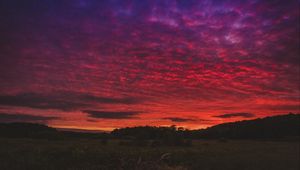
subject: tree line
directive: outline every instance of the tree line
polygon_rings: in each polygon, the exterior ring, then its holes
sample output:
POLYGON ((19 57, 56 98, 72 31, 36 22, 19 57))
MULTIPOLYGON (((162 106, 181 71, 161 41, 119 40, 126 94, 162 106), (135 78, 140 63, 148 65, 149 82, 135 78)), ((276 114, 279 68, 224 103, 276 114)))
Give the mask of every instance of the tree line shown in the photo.
POLYGON ((222 138, 231 139, 270 139, 300 136, 300 114, 290 114, 262 118, 221 124, 204 129, 190 130, 180 127, 173 126, 165 127, 146 126, 130 127, 116 129, 109 133, 97 133, 75 132, 67 132, 58 130, 45 125, 29 123, 0 123, 0 137, 18 138, 20 137, 25 138, 48 139, 73 139, 77 138, 100 139, 117 139, 141 141, 145 140, 162 141, 167 144, 178 143, 184 143, 189 139, 218 139, 222 138))

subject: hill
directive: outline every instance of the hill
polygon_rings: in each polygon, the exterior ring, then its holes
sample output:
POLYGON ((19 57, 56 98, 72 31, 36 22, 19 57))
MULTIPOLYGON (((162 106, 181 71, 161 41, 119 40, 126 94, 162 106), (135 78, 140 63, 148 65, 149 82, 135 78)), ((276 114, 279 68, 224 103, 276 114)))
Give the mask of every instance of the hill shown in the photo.
POLYGON ((15 123, 0 123, 0 137, 13 138, 24 138, 45 139, 55 140, 60 139, 78 139, 82 138, 91 139, 104 138, 108 138, 108 134, 106 133, 94 133, 71 131, 66 131, 59 129, 52 128, 42 124, 17 122, 15 123))
POLYGON ((0 136, 3 137, 22 138, 48 138, 50 137, 58 134, 57 130, 53 128, 41 124, 27 123, 15 122, 17 123, 0 123, 0 136))
POLYGON ((287 114, 283 115, 261 118, 252 120, 247 120, 235 122, 221 124, 204 129, 194 130, 188 130, 180 128, 172 127, 156 127, 144 126, 127 128, 115 129, 111 134, 118 138, 127 138, 152 139, 175 138, 181 138, 204 139, 217 139, 221 138, 238 139, 259 139, 280 138, 284 138, 288 137, 299 136, 300 132, 300 114, 287 114))
POLYGON ((295 114, 289 113, 291 114, 275 116, 251 120, 247 120, 229 123, 220 124, 209 128, 200 130, 194 131, 195 135, 201 138, 220 138, 243 139, 258 139, 275 138, 279 138, 295 136, 300 136, 300 114, 295 114))
POLYGON ((166 143, 172 143, 172 141, 178 141, 179 143, 184 139, 218 139, 222 138, 235 139, 265 139, 284 138, 300 136, 300 114, 285 114, 287 115, 282 115, 262 118, 221 124, 204 129, 194 130, 189 130, 181 128, 176 128, 176 126, 164 127, 143 126, 122 128, 113 130, 111 133, 96 133, 63 131, 52 128, 45 125, 29 123, 0 123, 0 137, 19 138, 65 139, 83 138, 96 139, 111 138, 122 139, 161 140, 166 141, 166 143))

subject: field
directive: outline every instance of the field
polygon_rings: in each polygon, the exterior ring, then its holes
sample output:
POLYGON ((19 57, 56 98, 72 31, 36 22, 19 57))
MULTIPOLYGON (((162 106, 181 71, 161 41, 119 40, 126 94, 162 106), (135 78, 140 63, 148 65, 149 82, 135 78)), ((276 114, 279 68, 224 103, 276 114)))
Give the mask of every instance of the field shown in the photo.
POLYGON ((35 169, 56 170, 62 169, 67 170, 121 170, 125 169, 134 170, 157 170, 184 170, 189 169, 194 170, 255 170, 259 169, 278 170, 295 170, 299 169, 299 142, 259 141, 217 141, 213 140, 201 141, 193 141, 193 145, 188 147, 172 147, 128 146, 120 145, 120 141, 116 140, 111 140, 106 143, 100 140, 76 140, 56 141, 25 139, 8 139, 4 138, 0 140, 0 170, 26 169, 31 170, 35 169))

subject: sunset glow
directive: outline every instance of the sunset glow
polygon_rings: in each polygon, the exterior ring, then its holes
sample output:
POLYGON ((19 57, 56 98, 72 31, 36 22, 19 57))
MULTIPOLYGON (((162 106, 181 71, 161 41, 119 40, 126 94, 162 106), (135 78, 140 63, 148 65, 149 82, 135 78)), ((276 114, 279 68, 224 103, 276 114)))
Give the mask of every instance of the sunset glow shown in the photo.
POLYGON ((203 128, 221 123, 270 116, 292 112, 300 113, 299 36, 299 0, 275 1, 251 0, 247 1, 187 0, 39 0, 19 1, 0 1, 0 122, 31 122, 44 123, 53 127, 99 130, 110 130, 121 127, 146 125, 163 126, 177 125, 192 129, 203 128))

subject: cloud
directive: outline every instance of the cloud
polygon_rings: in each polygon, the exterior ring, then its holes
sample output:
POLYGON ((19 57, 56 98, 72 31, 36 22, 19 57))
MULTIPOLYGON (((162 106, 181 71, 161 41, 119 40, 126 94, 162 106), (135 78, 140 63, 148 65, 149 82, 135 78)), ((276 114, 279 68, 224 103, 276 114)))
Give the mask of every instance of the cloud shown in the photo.
POLYGON ((14 114, 8 113, 0 113, 0 122, 42 122, 44 123, 50 120, 51 120, 60 119, 56 117, 46 117, 33 115, 29 115, 13 113, 14 114))
MULTIPOLYGON (((216 1, 182 0, 166 1, 142 0, 126 1, 122 0, 106 1, 38 1, 24 2, 18 11, 12 12, 18 0, 10 0, 0 5, 2 23, 0 35, 0 105, 9 106, 18 106, 42 109, 53 109, 65 111, 98 110, 113 107, 116 111, 125 110, 145 110, 150 113, 165 115, 171 118, 173 112, 185 112, 199 118, 205 118, 207 113, 240 112, 239 108, 250 106, 248 112, 272 114, 277 110, 285 112, 300 110, 295 106, 277 107, 261 106, 251 102, 257 98, 266 97, 277 100, 278 95, 299 96, 299 40, 297 36, 299 32, 299 1, 264 1, 260 0, 232 1, 216 1), (65 91, 72 90, 80 94, 52 94, 51 92, 59 89, 65 91), (21 94, 4 96, 10 92, 27 92, 29 91, 49 94, 21 94)), ((300 99, 293 98, 295 102, 300 99)), ((149 123, 146 119, 144 123, 149 123)))
POLYGON ((220 115, 214 116, 212 117, 221 118, 226 118, 239 117, 248 118, 255 117, 255 114, 251 113, 242 112, 238 113, 228 113, 220 115))
POLYGON ((103 97, 101 97, 90 95, 83 95, 79 97, 83 100, 90 101, 92 101, 101 103, 116 104, 135 104, 140 103, 143 101, 140 99, 128 97, 120 98, 103 97))
POLYGON ((0 105, 15 106, 27 107, 41 109, 52 109, 65 110, 63 111, 79 108, 87 105, 83 103, 74 102, 65 100, 51 96, 42 95, 34 93, 21 93, 23 94, 11 95, 4 95, 0 96, 0 105))
POLYGON ((300 105, 298 104, 285 104, 287 105, 281 104, 277 104, 279 105, 265 105, 262 107, 267 108, 271 110, 283 110, 288 111, 288 110, 292 111, 296 111, 300 110, 300 105))
POLYGON ((184 118, 174 117, 166 117, 162 119, 173 121, 171 122, 186 122, 195 121, 195 119, 184 118))
POLYGON ((68 111, 87 107, 96 105, 97 103, 108 104, 132 104, 139 103, 140 100, 133 98, 127 97, 123 98, 119 98, 101 97, 85 94, 81 94, 62 92, 58 93, 49 95, 45 94, 29 93, 24 93, 13 95, 4 95, 0 96, 0 105, 13 106, 18 106, 34 108, 41 109, 55 109, 64 111, 68 111))
POLYGON ((104 111, 88 110, 83 110, 83 112, 88 114, 89 117, 94 118, 111 119, 135 119, 139 117, 135 117, 140 114, 140 112, 132 111, 125 112, 121 111, 115 111, 117 112, 109 111, 104 111))

